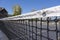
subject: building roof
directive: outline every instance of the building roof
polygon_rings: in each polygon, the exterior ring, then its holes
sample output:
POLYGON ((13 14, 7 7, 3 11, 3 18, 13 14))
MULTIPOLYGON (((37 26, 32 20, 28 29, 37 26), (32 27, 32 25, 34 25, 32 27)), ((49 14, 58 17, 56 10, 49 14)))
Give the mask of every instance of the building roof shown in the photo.
POLYGON ((6 8, 0 7, 0 11, 1 11, 6 8))

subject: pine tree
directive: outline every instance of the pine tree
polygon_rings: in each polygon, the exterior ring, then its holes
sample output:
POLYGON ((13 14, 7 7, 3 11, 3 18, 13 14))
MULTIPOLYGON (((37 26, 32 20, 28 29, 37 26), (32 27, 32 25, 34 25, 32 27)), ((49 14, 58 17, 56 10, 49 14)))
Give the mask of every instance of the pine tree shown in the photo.
POLYGON ((19 5, 15 5, 13 8, 14 14, 13 12, 13 16, 20 15, 21 15, 21 7, 19 5))

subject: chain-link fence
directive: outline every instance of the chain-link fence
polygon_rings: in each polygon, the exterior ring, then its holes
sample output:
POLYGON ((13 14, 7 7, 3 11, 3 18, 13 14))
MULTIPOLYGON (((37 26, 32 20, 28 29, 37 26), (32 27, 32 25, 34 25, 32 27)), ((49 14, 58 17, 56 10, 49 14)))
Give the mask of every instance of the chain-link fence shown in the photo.
POLYGON ((44 20, 41 18, 38 19, 40 20, 36 19, 27 19, 13 20, 7 20, 3 21, 5 25, 6 28, 10 31, 16 35, 20 38, 22 39, 19 39, 19 40, 23 39, 21 40, 60 40, 60 21, 59 18, 58 20, 56 16, 56 19, 52 20, 49 20, 49 16, 48 18, 45 19, 47 20, 44 20))

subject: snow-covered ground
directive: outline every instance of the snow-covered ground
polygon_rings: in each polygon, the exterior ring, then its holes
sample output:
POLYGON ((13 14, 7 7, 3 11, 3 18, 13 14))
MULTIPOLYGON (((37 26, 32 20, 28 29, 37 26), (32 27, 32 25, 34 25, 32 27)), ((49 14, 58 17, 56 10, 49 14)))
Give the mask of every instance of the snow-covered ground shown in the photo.
POLYGON ((0 40, 9 40, 7 36, 0 30, 0 40))

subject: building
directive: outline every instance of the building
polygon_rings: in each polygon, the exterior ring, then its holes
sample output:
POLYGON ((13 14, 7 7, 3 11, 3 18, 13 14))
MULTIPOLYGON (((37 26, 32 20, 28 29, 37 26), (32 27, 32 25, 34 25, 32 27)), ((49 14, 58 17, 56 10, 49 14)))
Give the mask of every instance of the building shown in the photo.
POLYGON ((5 8, 0 7, 0 18, 8 17, 8 13, 5 8))

